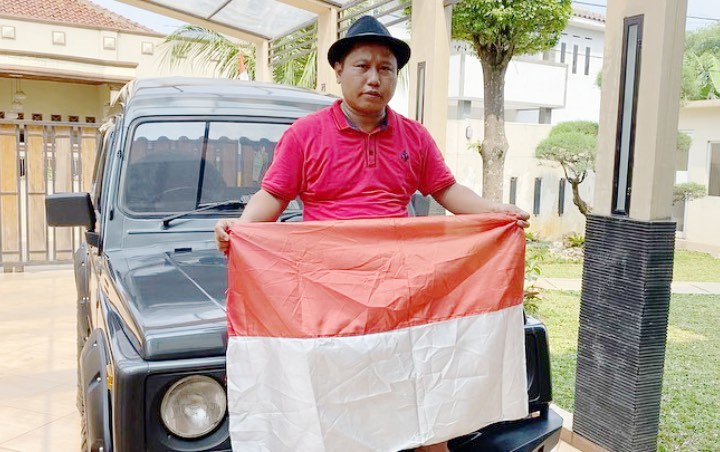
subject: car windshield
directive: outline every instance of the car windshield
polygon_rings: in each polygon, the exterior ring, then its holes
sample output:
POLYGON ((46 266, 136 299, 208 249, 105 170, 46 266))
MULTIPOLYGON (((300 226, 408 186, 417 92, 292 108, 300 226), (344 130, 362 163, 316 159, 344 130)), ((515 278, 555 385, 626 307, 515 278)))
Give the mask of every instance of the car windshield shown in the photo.
POLYGON ((164 215, 194 210, 204 205, 230 200, 246 202, 260 187, 260 183, 273 157, 275 146, 289 124, 219 121, 165 121, 140 123, 134 130, 128 151, 121 188, 120 203, 124 210, 134 215, 164 215))

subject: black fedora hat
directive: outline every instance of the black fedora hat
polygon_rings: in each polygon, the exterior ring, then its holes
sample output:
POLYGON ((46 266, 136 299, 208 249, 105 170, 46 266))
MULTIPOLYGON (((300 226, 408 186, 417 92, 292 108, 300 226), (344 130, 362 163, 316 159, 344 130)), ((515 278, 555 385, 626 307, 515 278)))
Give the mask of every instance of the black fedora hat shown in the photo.
POLYGON ((397 60, 398 70, 405 66, 409 60, 411 51, 409 45, 403 41, 393 37, 385 26, 372 16, 362 16, 350 26, 345 37, 338 40, 331 46, 328 52, 328 61, 332 67, 337 62, 341 62, 353 45, 359 42, 363 42, 380 43, 388 46, 395 56, 397 60))

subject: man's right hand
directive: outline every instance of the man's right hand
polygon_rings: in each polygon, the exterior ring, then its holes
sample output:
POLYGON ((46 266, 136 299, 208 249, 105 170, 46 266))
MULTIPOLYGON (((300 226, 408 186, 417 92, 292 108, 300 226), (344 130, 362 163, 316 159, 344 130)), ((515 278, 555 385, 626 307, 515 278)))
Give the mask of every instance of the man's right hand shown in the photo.
POLYGON ((218 249, 226 254, 228 253, 229 243, 229 229, 234 226, 236 222, 273 222, 277 220, 280 214, 284 211, 289 203, 261 189, 254 194, 244 209, 240 219, 227 219, 219 220, 214 227, 215 239, 218 249))
POLYGON ((229 235, 228 230, 239 220, 235 219, 222 219, 217 222, 214 228, 215 238, 218 250, 226 254, 228 253, 229 245, 229 235))

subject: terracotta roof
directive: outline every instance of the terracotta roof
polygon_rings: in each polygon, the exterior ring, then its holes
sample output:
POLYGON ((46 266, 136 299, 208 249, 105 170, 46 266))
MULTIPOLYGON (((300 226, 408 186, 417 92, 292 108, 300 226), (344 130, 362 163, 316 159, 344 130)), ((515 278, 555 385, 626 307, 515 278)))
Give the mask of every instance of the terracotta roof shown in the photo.
POLYGON ((0 0, 0 16, 54 22, 69 25, 77 25, 95 28, 108 29, 140 33, 160 34, 155 31, 108 10, 87 0, 0 0))
POLYGON ((590 11, 581 9, 573 8, 573 16, 576 17, 586 19, 603 23, 606 23, 606 18, 603 14, 590 11))

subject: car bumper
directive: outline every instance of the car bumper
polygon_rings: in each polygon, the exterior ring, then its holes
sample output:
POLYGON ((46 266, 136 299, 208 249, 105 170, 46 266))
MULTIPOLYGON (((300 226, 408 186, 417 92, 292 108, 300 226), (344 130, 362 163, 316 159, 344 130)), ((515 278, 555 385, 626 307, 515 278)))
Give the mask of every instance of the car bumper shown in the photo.
POLYGON ((522 452, 549 451, 559 443, 563 419, 559 414, 548 408, 535 418, 518 421, 494 424, 483 429, 476 433, 452 440, 449 445, 450 451, 455 452, 487 451, 522 452))

